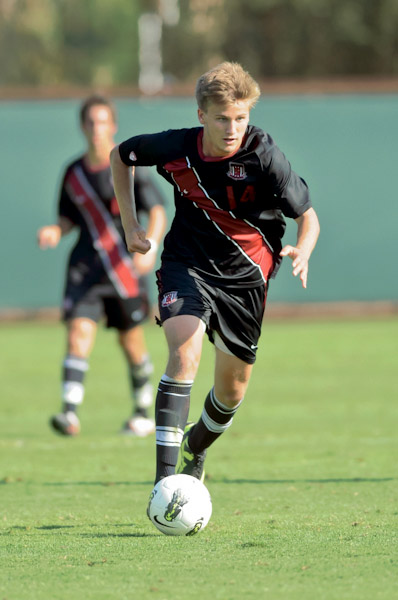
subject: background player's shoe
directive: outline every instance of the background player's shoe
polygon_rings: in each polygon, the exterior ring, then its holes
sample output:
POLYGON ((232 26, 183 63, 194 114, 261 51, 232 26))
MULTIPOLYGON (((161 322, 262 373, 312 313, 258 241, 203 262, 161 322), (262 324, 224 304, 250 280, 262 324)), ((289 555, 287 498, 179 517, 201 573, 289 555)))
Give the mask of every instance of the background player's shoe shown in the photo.
POLYGON ((50 424, 54 430, 63 435, 70 436, 77 436, 80 432, 80 423, 79 419, 75 413, 71 411, 68 412, 60 413, 53 416, 50 421, 50 424))
POLYGON ((145 437, 154 433, 156 428, 154 420, 140 415, 136 415, 129 419, 124 425, 121 431, 122 434, 140 437, 145 437))
POLYGON ((185 428, 179 456, 179 461, 176 469, 176 473, 188 474, 198 479, 203 482, 205 477, 204 464, 207 451, 205 450, 198 454, 194 454, 189 447, 189 433, 195 424, 191 422, 188 422, 185 428))

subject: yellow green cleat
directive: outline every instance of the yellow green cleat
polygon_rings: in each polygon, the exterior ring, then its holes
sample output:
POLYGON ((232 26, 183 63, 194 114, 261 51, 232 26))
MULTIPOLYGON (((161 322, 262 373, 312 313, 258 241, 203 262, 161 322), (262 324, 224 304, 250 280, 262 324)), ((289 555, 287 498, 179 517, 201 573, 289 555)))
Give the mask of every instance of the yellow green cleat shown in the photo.
POLYGON ((205 450, 198 454, 194 454, 189 447, 189 434, 196 423, 188 422, 184 430, 183 440, 182 440, 179 457, 179 461, 176 468, 176 473, 190 475, 198 479, 203 483, 205 475, 204 467, 204 463, 207 451, 205 450))

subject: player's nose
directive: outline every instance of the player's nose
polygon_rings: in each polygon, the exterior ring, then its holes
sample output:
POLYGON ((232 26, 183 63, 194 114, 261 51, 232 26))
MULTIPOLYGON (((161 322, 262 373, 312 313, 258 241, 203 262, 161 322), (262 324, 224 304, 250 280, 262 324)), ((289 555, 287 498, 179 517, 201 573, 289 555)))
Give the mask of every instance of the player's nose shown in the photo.
POLYGON ((227 127, 227 133, 230 134, 234 134, 236 131, 236 123, 233 121, 229 121, 227 127))

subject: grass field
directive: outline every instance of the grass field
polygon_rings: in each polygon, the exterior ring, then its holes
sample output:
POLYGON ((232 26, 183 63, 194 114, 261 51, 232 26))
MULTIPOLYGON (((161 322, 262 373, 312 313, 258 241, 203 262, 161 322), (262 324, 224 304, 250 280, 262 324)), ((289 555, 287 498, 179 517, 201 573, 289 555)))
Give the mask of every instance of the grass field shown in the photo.
MULTIPOLYGON (((129 411, 128 388, 124 364, 112 332, 100 330, 87 379, 86 399, 80 413, 83 431, 79 439, 63 439, 48 430, 48 416, 59 408, 59 377, 64 348, 64 332, 61 325, 35 323, 2 324, 0 459, 0 600, 124 600, 128 599, 179 600, 234 600, 268 598, 272 600, 391 599, 398 597, 398 466, 398 403, 397 360, 398 320, 315 322, 265 322, 252 383, 231 429, 210 449, 207 461, 207 484, 213 500, 213 516, 206 530, 191 538, 169 538, 159 533, 146 518, 145 511, 154 476, 154 439, 127 439, 117 434, 129 411)), ((212 347, 206 343, 199 375, 193 390, 191 416, 197 418, 212 378, 212 347)), ((146 329, 158 379, 163 372, 166 348, 161 330, 148 325, 146 329)))

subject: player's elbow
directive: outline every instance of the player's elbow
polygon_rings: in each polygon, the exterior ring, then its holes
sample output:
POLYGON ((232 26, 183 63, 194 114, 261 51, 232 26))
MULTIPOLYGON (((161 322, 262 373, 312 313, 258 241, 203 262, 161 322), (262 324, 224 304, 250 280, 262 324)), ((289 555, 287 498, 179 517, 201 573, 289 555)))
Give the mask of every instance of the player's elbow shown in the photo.
POLYGON ((116 164, 121 162, 121 160, 119 150, 119 145, 117 145, 111 150, 110 155, 110 162, 112 166, 116 165, 116 164))

